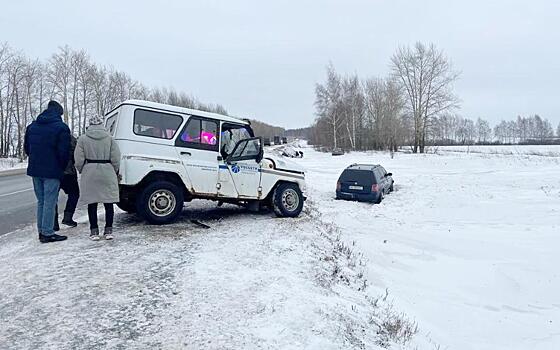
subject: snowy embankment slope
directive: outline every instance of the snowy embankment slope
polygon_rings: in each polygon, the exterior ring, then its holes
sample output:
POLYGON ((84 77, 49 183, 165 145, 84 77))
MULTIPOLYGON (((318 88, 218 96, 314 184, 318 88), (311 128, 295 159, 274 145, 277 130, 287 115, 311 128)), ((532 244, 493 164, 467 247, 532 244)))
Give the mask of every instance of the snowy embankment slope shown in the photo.
POLYGON ((309 169, 308 185, 322 215, 343 228, 343 239, 354 243, 368 261, 365 274, 373 288, 388 289, 398 308, 417 320, 422 334, 431 338, 445 349, 560 349, 560 238, 560 157, 544 157, 530 153, 536 151, 560 154, 560 147, 545 146, 541 149, 531 145, 531 152, 519 152, 519 147, 501 147, 501 153, 482 148, 481 153, 446 153, 423 155, 397 154, 393 160, 385 153, 352 153, 337 158, 307 150, 305 158, 296 161, 309 169), (333 200, 336 179, 345 166, 354 163, 381 163, 394 176, 397 191, 387 196, 381 206, 333 200))
POLYGON ((205 202, 187 204, 188 210, 178 223, 166 226, 147 226, 132 216, 121 213, 116 216, 115 241, 92 242, 87 237, 86 219, 82 216, 78 228, 62 230, 70 238, 62 243, 43 245, 37 242, 33 227, 0 237, 0 349, 151 349, 339 349, 366 346, 373 349, 388 338, 378 334, 374 323, 385 320, 378 310, 387 306, 383 299, 376 302, 367 294, 359 257, 339 241, 337 229, 325 222, 311 200, 298 219, 277 219, 271 213, 252 214, 232 206, 219 207, 205 202), (204 221, 212 229, 203 229, 191 223, 190 218, 204 221))

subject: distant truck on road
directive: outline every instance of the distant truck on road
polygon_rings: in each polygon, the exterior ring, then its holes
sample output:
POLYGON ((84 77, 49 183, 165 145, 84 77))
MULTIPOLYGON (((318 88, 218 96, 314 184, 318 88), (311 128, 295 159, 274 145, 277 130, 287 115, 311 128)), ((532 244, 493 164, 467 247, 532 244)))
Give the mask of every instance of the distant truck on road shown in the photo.
POLYGON ((274 136, 274 145, 279 145, 281 144, 281 140, 280 136, 274 136))

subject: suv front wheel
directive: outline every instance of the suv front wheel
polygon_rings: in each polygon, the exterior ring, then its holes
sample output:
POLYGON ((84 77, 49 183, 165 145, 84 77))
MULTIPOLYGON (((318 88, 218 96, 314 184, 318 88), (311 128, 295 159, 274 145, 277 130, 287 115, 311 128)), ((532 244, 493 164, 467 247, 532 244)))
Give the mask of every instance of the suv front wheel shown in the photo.
POLYGON ((283 183, 278 185, 274 191, 272 199, 272 204, 275 214, 280 217, 297 217, 302 211, 304 200, 303 194, 297 185, 293 183, 283 183))
POLYGON ((180 214, 182 210, 184 202, 184 198, 182 190, 178 186, 171 182, 160 180, 149 184, 142 190, 136 201, 136 206, 137 212, 151 224, 166 224, 174 221, 180 214))

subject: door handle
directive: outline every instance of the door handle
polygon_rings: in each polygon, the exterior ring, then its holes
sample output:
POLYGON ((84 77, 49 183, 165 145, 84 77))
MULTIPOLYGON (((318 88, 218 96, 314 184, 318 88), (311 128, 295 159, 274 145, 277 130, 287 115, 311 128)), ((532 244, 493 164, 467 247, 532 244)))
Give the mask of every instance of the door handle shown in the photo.
POLYGON ((181 151, 180 154, 183 155, 191 156, 191 153, 187 151, 181 151))

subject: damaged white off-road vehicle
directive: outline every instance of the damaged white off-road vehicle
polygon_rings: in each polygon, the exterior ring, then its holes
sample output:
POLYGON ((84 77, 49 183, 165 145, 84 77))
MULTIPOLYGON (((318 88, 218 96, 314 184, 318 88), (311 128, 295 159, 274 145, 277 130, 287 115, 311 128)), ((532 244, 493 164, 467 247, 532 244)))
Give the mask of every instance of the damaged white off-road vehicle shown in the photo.
POLYGON ((215 200, 219 202, 242 204, 252 208, 258 208, 262 205, 271 207, 278 216, 294 217, 299 215, 304 205, 305 177, 303 169, 297 165, 273 156, 264 156, 262 140, 254 135, 249 122, 222 115, 184 108, 138 100, 129 100, 120 105, 106 115, 106 126, 118 144, 122 155, 120 170, 120 208, 131 213, 136 212, 152 224, 163 224, 171 222, 180 214, 184 203, 196 198, 215 200))

